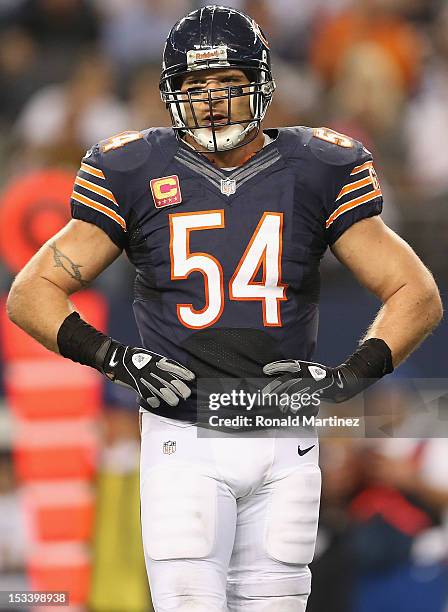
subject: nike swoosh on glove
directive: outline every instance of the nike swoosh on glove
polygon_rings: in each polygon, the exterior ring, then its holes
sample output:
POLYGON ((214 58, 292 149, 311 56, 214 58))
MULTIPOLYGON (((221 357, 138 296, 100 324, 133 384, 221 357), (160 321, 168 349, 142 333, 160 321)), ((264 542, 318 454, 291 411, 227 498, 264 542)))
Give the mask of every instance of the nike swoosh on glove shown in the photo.
POLYGON ((187 399, 191 394, 191 389, 182 381, 190 382, 195 379, 195 374, 178 362, 156 353, 142 348, 126 346, 113 341, 108 349, 101 369, 105 375, 117 384, 133 389, 150 407, 155 408, 159 407, 162 400, 171 406, 176 406, 180 399, 187 399))

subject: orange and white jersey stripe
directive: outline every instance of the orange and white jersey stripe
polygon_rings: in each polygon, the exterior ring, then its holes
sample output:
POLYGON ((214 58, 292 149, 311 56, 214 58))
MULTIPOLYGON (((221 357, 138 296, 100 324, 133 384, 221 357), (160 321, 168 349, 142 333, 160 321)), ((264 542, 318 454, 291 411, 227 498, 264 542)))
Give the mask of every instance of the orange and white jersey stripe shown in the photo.
POLYGON ((355 208, 366 204, 382 196, 381 188, 372 161, 369 160, 353 168, 353 169, 346 184, 341 189, 336 199, 336 208, 326 220, 325 224, 327 229, 340 217, 349 211, 355 208))
POLYGON ((72 195, 72 203, 86 207, 106 217, 111 221, 119 225, 126 232, 126 221, 121 213, 119 204, 112 191, 108 186, 108 182, 102 170, 94 166, 87 162, 83 161, 74 183, 72 195))
POLYGON ((99 169, 85 162, 81 163, 80 171, 86 174, 105 180, 105 176, 103 172, 99 169))

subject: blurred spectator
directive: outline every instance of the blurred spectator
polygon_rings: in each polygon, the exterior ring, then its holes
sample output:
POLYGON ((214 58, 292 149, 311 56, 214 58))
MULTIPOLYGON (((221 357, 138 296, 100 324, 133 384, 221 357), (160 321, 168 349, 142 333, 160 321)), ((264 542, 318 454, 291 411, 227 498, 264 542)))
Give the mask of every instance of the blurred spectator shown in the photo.
MULTIPOLYGON (((428 410, 421 406, 421 396, 411 384, 396 381, 382 384, 370 391, 365 408, 367 432, 382 432, 384 438, 322 438, 320 460, 323 477, 320 523, 315 560, 313 564, 313 588, 309 603, 310 612, 395 612, 402 609, 408 612, 442 612, 447 593, 448 523, 448 439, 431 437, 442 434, 439 422, 428 417, 428 410)), ((347 409, 341 406, 342 416, 347 409)))
POLYGON ((320 463, 323 477, 320 519, 315 559, 311 567, 313 575, 313 586, 306 612, 351 612, 351 596, 354 580, 354 569, 348 546, 347 534, 349 526, 348 504, 359 482, 359 467, 357 461, 357 441, 349 438, 323 438, 320 447, 320 463))
MULTIPOLYGON (((326 99, 327 106, 325 114, 330 118, 332 127, 361 141, 382 162, 378 166, 383 176, 398 186, 406 180, 406 146, 403 125, 403 114, 406 107, 407 97, 397 64, 390 61, 388 54, 382 46, 369 42, 364 43, 358 42, 346 52, 339 67, 338 77, 326 99)), ((390 209, 394 197, 386 199, 386 208, 390 209)))
POLYGON ((73 63, 82 47, 86 45, 92 45, 96 42, 99 30, 98 16, 90 0, 22 0, 14 14, 16 24, 27 32, 39 47, 40 52, 45 59, 47 73, 54 80, 60 80, 73 63))
POLYGON ((396 439, 378 443, 364 458, 366 470, 370 483, 352 500, 351 513, 354 520, 350 539, 354 555, 354 565, 357 569, 357 584, 354 593, 354 612, 374 612, 380 608, 383 612, 395 612, 401 604, 409 612, 442 612, 447 595, 447 572, 446 563, 448 546, 447 527, 442 521, 448 505, 448 482, 446 470, 440 466, 448 464, 448 441, 443 439, 420 440, 396 439))
POLYGON ((101 0, 100 5, 103 9, 104 18, 101 35, 104 52, 115 62, 124 73, 129 69, 142 63, 153 61, 160 64, 161 51, 169 31, 174 23, 191 9, 188 0, 130 0, 120 5, 113 3, 113 10, 107 10, 105 3, 101 0))
POLYGON ((65 163, 77 166, 85 151, 98 141, 129 128, 129 115, 126 105, 117 97, 113 72, 110 62, 94 52, 86 54, 80 61, 67 81, 63 83, 47 86, 37 91, 24 108, 18 119, 15 129, 16 135, 25 149, 20 155, 32 163, 65 163))
POLYGON ((288 60, 305 60, 313 32, 311 26, 314 21, 318 21, 327 16, 331 16, 341 10, 350 0, 303 0, 299 2, 292 0, 279 0, 275 2, 254 0, 246 0, 243 4, 243 10, 247 11, 261 26, 266 32, 272 44, 275 53, 288 60))
POLYGON ((14 18, 17 12, 20 8, 24 1, 25 0, 0 0, 0 22, 3 27, 10 27, 14 22, 14 18))
POLYGON ((332 93, 331 99, 334 117, 338 117, 339 121, 350 118, 354 122, 359 123, 368 134, 367 138, 375 140, 383 138, 388 134, 394 133, 399 125, 405 99, 405 94, 397 65, 389 60, 388 54, 381 46, 367 42, 354 45, 346 54, 340 66, 338 78, 332 93))
POLYGON ((171 126, 169 116, 163 103, 162 103, 158 86, 160 75, 160 65, 140 65, 134 72, 127 86, 127 101, 130 118, 128 130, 141 130, 158 126, 171 126))
POLYGON ((411 185, 418 187, 421 194, 427 197, 439 196, 448 191, 448 156, 444 153, 446 136, 448 129, 448 8, 445 8, 432 26, 432 31, 430 53, 421 87, 415 99, 411 101, 406 114, 405 131, 407 136, 408 154, 408 174, 411 185))
POLYGON ((371 392, 368 410, 369 416, 390 414, 389 424, 381 427, 386 433, 385 438, 367 440, 358 450, 358 464, 361 468, 359 485, 350 502, 349 513, 352 524, 348 536, 356 578, 353 602, 353 612, 394 612, 401 606, 409 612, 442 612, 447 593, 448 524, 446 520, 448 505, 448 440, 443 438, 427 437, 440 435, 438 422, 427 420, 426 427, 431 426, 433 431, 422 432, 421 417, 427 415, 427 407, 422 412, 420 394, 407 385, 385 384, 371 392), (410 410, 415 403, 417 411, 410 410))
POLYGON ((420 24, 424 24, 434 19, 438 9, 445 0, 384 0, 385 5, 389 4, 390 5, 405 18, 420 24))
POLYGON ((23 0, 19 8, 17 18, 32 36, 37 41, 44 45, 56 46, 59 50, 69 45, 76 45, 94 42, 98 31, 98 21, 96 13, 91 3, 86 0, 23 0))
POLYGON ((27 100, 46 78, 36 44, 24 29, 14 28, 3 30, 0 34, 0 112, 2 120, 6 123, 14 120, 27 100))
MULTIPOLYGON (((288 60, 301 60, 305 59, 312 32, 310 26, 316 19, 320 19, 322 15, 333 15, 347 5, 352 0, 303 0, 299 2, 293 0, 237 0, 228 0, 225 5, 248 13, 258 22, 269 38, 273 52, 288 60)), ((210 0, 200 0, 199 6, 210 4, 210 0)))
POLYGON ((338 78, 346 56, 357 43, 367 44, 369 42, 379 46, 383 51, 388 61, 395 65, 403 86, 410 92, 414 89, 420 77, 421 70, 422 44, 420 35, 400 14, 399 7, 389 0, 357 0, 346 10, 317 24, 311 48, 311 61, 317 72, 326 84, 333 85, 338 78))
POLYGON ((282 61, 278 57, 275 63, 275 80, 277 85, 277 89, 271 106, 266 117, 266 127, 277 127, 280 125, 306 125, 313 115, 316 104, 316 98, 320 91, 316 82, 312 75, 304 69, 297 68, 293 65, 282 61))
POLYGON ((274 65, 275 80, 277 87, 269 113, 267 117, 269 124, 277 127, 281 125, 313 125, 313 121, 317 119, 316 112, 316 100, 321 93, 321 89, 313 74, 304 66, 283 61, 277 58, 274 65))

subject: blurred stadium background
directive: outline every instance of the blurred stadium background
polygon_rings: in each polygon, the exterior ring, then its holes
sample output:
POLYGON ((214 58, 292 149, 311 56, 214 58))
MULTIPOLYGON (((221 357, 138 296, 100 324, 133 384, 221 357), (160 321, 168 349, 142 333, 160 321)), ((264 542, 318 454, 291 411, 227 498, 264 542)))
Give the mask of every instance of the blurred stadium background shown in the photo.
MULTIPOLYGON (((111 612, 143 612, 151 610, 139 534, 138 469, 139 434, 133 397, 91 372, 53 357, 7 323, 2 307, 0 319, 0 589, 70 590, 71 609, 111 612)), ((384 219, 410 243, 436 276, 446 304, 448 224, 448 152, 448 3, 444 0, 242 0, 223 4, 244 9, 258 21, 271 38, 278 89, 266 125, 325 125, 363 141, 374 155, 385 198, 384 219)), ((202 2, 181 0, 0 0, 0 297, 6 295, 14 274, 36 249, 68 219, 71 184, 85 150, 99 140, 122 131, 170 124, 158 94, 161 49, 172 23, 202 2)), ((353 438, 348 431, 322 438, 321 463, 324 477, 321 519, 309 612, 447 612, 448 565, 448 442, 446 436, 447 376, 446 323, 387 382, 373 390, 365 407, 374 426, 366 438, 353 438), (421 380, 430 390, 421 392, 421 380)), ((323 264, 321 323, 317 359, 334 364, 349 354, 379 305, 348 276, 331 255, 323 264)), ((79 307, 99 326, 125 343, 139 342, 131 312, 133 273, 124 256, 78 297, 79 307)))

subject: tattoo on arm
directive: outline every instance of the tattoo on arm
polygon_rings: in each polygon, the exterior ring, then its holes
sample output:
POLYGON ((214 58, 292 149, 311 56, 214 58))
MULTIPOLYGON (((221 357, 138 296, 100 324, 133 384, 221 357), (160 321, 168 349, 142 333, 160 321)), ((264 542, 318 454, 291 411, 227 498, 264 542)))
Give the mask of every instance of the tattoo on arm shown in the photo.
POLYGON ((66 271, 69 276, 73 279, 79 282, 82 287, 88 286, 89 282, 83 279, 80 269, 82 266, 74 263, 70 258, 60 251, 57 247, 56 242, 54 242, 49 244, 49 246, 53 252, 53 256, 55 264, 55 267, 59 267, 66 271))

